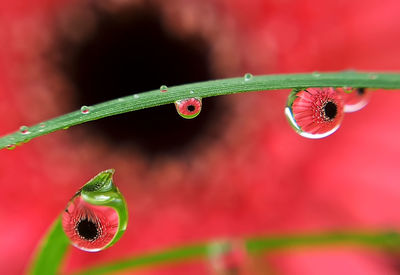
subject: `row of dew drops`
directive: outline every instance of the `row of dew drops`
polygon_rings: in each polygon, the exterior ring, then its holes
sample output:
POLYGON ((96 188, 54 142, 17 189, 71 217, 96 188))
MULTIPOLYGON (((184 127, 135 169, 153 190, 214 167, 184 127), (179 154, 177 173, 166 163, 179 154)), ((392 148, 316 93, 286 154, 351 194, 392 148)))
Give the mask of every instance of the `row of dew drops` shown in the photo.
MULTIPOLYGON (((290 124, 295 130, 299 134, 304 137, 315 139, 325 137, 336 131, 340 125, 342 116, 341 112, 353 112, 362 109, 368 102, 371 93, 364 88, 358 88, 344 87, 342 88, 312 88, 293 91, 289 96, 288 102, 285 110, 285 114, 290 124), (305 115, 307 125, 302 125, 303 119, 305 115), (311 102, 309 107, 305 102, 311 102), (336 112, 329 114, 328 110, 336 112), (319 101, 321 104, 314 104, 319 101), (317 125, 313 129, 313 124, 317 125)), ((201 97, 192 97, 184 99, 178 100, 174 103, 177 111, 180 116, 186 119, 192 119, 196 117, 200 114, 202 107, 202 101, 201 97)), ((32 134, 28 126, 21 126, 19 132, 23 135, 27 135, 32 134)), ((86 106, 82 106, 80 110, 82 115, 86 115, 90 113, 92 107, 86 106)), ((244 82, 250 82, 253 78, 253 74, 247 73, 243 76, 244 82)), ((160 92, 166 93, 169 88, 165 85, 160 86, 160 92)), ((40 123, 38 132, 43 132, 46 126, 45 123, 40 123)), ((11 150, 15 148, 17 144, 11 143, 6 148, 11 150)), ((377 75, 370 74, 370 79, 376 79, 377 75)), ((314 72, 313 77, 319 77, 320 73, 314 72)), ((137 100, 140 96, 136 94, 132 96, 137 100)), ((124 101, 124 98, 119 98, 119 102, 124 101)), ((194 95, 194 90, 189 92, 194 95)))

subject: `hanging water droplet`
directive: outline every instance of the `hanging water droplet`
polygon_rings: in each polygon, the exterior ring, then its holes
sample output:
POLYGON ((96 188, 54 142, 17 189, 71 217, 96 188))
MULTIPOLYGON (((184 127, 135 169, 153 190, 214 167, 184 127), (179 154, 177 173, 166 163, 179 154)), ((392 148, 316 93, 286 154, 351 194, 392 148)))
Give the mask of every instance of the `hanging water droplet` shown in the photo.
POLYGON ((120 238, 126 229, 127 223, 127 210, 125 201, 122 195, 112 181, 114 170, 107 170, 100 173, 81 188, 71 199, 62 215, 62 223, 64 231, 74 246, 82 250, 92 252, 99 251, 112 245, 120 238))
POLYGON ((287 105, 285 109, 285 114, 290 124, 295 130, 299 134, 304 137, 313 139, 322 138, 328 136, 337 130, 339 127, 343 118, 344 113, 343 108, 344 103, 340 93, 338 93, 332 88, 309 88, 301 90, 295 90, 289 95, 287 105))
POLYGON ((168 91, 168 87, 166 85, 162 85, 160 88, 160 92, 164 93, 168 91))
POLYGON ((358 111, 365 107, 368 104, 371 94, 366 88, 348 88, 348 91, 345 90, 345 88, 336 88, 337 92, 341 94, 344 101, 344 112, 348 113, 358 111))
POLYGON ((26 126, 21 126, 19 129, 20 133, 25 135, 30 134, 29 128, 26 126))
POLYGON ((84 114, 89 114, 90 110, 91 109, 87 106, 82 106, 81 109, 81 113, 84 114))
POLYGON ((139 97, 139 95, 135 94, 132 96, 136 99, 140 98, 139 97))
POLYGON ((10 150, 14 150, 16 147, 16 145, 14 144, 10 144, 6 146, 6 149, 10 150))
POLYGON ((199 115, 200 112, 202 107, 202 102, 201 98, 187 98, 189 99, 178 100, 175 102, 175 106, 177 111, 183 118, 190 119, 194 118, 199 115))
POLYGON ((250 73, 246 73, 244 76, 244 80, 247 81, 251 80, 253 77, 254 76, 250 73))

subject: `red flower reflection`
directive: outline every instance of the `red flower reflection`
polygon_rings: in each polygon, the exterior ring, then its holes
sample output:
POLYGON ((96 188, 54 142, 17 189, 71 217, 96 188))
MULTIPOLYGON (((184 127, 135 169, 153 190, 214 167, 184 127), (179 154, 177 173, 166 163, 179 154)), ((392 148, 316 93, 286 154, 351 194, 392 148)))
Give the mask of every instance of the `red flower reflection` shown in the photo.
POLYGON ((315 136, 323 137, 328 135, 337 130, 341 123, 343 118, 343 100, 340 94, 336 92, 333 88, 308 88, 303 90, 292 92, 289 98, 295 98, 288 108, 291 109, 291 114, 294 118, 294 122, 300 130, 300 134, 310 134, 310 137, 315 136))
POLYGON ((101 250, 111 242, 115 235, 116 235, 119 223, 119 218, 117 213, 113 208, 101 206, 92 205, 84 201, 79 194, 73 198, 63 213, 62 218, 62 224, 65 232, 71 241, 73 245, 83 250, 93 252, 101 250))

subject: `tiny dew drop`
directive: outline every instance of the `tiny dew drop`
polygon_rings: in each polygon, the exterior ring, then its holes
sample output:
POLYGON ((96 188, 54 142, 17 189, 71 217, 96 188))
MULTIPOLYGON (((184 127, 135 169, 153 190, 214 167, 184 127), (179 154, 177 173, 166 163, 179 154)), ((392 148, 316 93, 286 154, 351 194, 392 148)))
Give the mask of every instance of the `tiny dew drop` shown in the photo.
POLYGON ((10 150, 14 150, 16 147, 16 145, 14 144, 10 144, 6 146, 6 149, 10 150))
POLYGON ((82 106, 81 109, 81 113, 84 114, 89 114, 90 110, 91 109, 87 106, 82 106))
POLYGON ((125 201, 122 195, 114 184, 112 178, 115 170, 111 169, 100 173, 81 188, 71 199, 62 215, 62 225, 65 233, 75 247, 85 251, 94 252, 102 250, 114 244, 122 235, 126 229, 127 223, 127 209, 125 201))
POLYGON ((194 94, 194 91, 192 90, 191 89, 190 94, 194 94))
POLYGON ((39 126, 39 132, 45 131, 44 130, 45 126, 46 127, 45 123, 40 123, 39 126))
POLYGON ((180 116, 187 119, 192 119, 199 115, 202 107, 202 102, 201 98, 194 97, 196 98, 190 98, 176 101, 175 104, 176 109, 180 116))
POLYGON ((346 87, 342 88, 336 88, 336 91, 341 94, 342 97, 344 101, 344 112, 349 113, 358 111, 365 107, 368 104, 371 94, 366 88, 351 88, 346 87), (347 88, 348 90, 345 89, 347 88))
POLYGON ((168 87, 166 85, 162 85, 160 88, 160 92, 164 93, 168 91, 168 87))
POLYGON ((253 77, 254 76, 250 73, 246 73, 244 76, 244 80, 246 81, 250 81, 253 77))
POLYGON ((332 88, 308 88, 301 90, 295 90, 289 95, 287 105, 285 109, 285 114, 290 124, 297 133, 304 137, 314 139, 322 138, 328 136, 336 131, 340 126, 344 112, 343 108, 344 104, 342 96, 332 88))
POLYGON ((29 128, 26 126, 21 126, 19 129, 20 133, 26 135, 26 134, 30 134, 29 128))
POLYGON ((136 99, 140 98, 139 97, 139 95, 135 94, 132 96, 136 99))
POLYGON ((311 74, 315 77, 319 77, 322 75, 318 72, 316 71, 311 74))
POLYGON ((211 267, 215 274, 250 274, 248 269, 249 265, 249 261, 247 253, 245 246, 243 242, 238 240, 216 241, 210 244, 208 248, 208 256, 211 267))

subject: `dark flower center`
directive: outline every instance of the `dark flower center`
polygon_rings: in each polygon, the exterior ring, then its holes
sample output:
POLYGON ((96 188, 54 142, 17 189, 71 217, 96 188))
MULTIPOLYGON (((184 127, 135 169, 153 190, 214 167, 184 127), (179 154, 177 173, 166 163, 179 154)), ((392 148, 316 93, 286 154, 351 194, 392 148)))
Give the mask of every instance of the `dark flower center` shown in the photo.
POLYGON ((79 221, 76 227, 76 230, 80 237, 81 237, 86 240, 92 241, 96 239, 98 237, 99 233, 96 223, 85 218, 85 219, 79 221))
POLYGON ((323 108, 323 112, 324 116, 327 120, 332 120, 336 117, 337 113, 337 106, 334 102, 330 101, 328 101, 323 108))
POLYGON ((357 89, 356 90, 357 94, 361 96, 364 95, 365 91, 365 88, 359 88, 357 89))
POLYGON ((188 105, 187 108, 188 111, 191 112, 195 111, 195 106, 193 105, 188 105))

